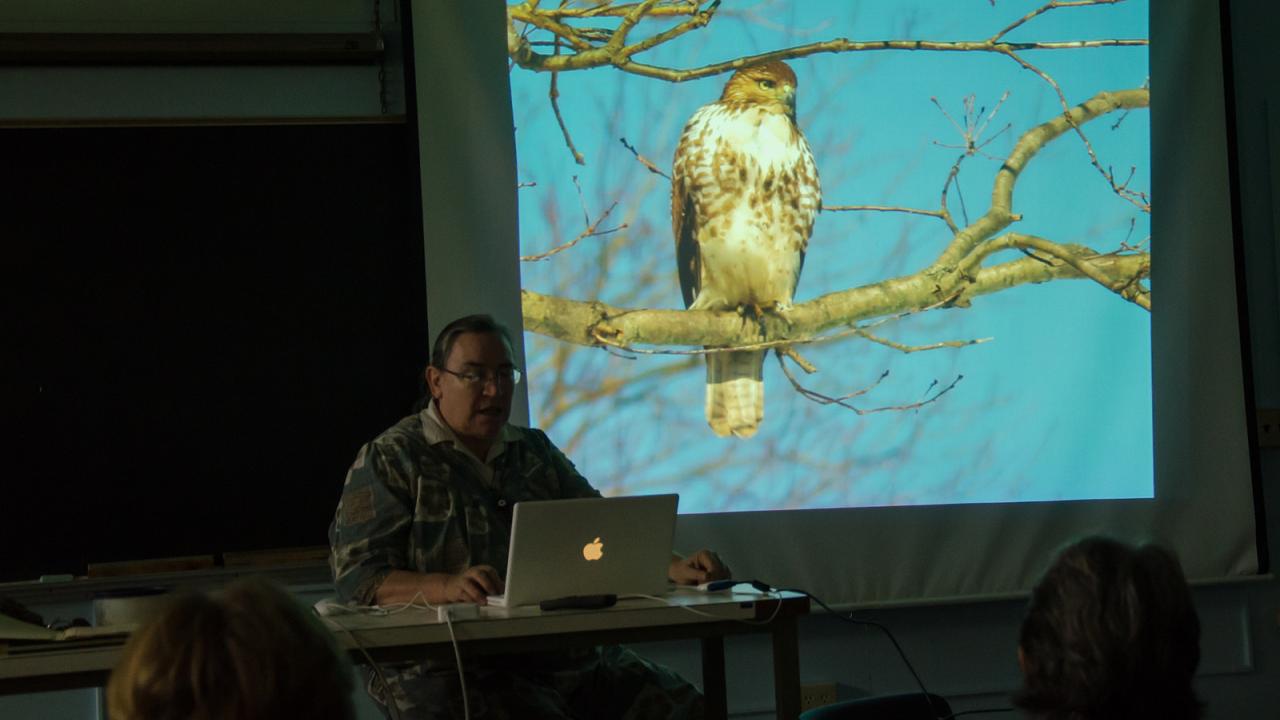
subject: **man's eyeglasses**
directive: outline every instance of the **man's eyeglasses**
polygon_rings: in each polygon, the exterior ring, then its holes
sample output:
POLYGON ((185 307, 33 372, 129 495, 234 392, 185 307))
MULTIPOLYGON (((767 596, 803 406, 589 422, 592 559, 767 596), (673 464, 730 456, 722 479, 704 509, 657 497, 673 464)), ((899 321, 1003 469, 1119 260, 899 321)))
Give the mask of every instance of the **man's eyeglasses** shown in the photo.
POLYGON ((514 386, 520 382, 522 375, 520 370, 513 367, 508 368, 501 368, 495 371, 484 370, 486 371, 469 370, 462 372, 453 371, 446 368, 439 368, 444 372, 452 375, 458 378, 469 387, 477 389, 485 387, 491 382, 500 387, 514 386))

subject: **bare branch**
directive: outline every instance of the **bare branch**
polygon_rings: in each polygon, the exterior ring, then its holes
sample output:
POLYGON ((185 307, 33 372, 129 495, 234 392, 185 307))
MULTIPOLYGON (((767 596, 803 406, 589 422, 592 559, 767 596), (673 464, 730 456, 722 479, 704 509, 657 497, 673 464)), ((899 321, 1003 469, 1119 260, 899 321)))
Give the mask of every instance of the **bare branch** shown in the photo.
MULTIPOLYGON (((1005 55, 1049 84, 1057 95, 1064 112, 1069 112, 1069 101, 1053 77, 1018 55, 1030 50, 1057 50, 1150 45, 1147 39, 1111 39, 1082 41, 1011 43, 1000 40, 1011 31, 1054 9, 1113 4, 1122 0, 1052 0, 982 41, 934 41, 912 40, 854 41, 840 38, 757 54, 686 70, 634 63, 631 57, 710 23, 720 2, 716 0, 703 11, 694 3, 660 5, 654 0, 623 6, 599 5, 597 10, 553 11, 539 9, 534 1, 508 7, 508 51, 514 62, 530 70, 552 72, 552 105, 556 106, 554 72, 585 69, 610 65, 626 72, 673 82, 680 82, 730 72, 752 64, 818 54, 893 50, 951 52, 987 52, 1005 55), (638 43, 625 45, 627 36, 642 18, 656 14, 691 15, 689 20, 638 43), (570 17, 592 17, 605 14, 624 18, 602 45, 594 45, 588 32, 558 21, 570 17), (553 33, 555 52, 549 56, 536 53, 528 39, 514 30, 516 20, 553 33), (560 53, 562 39, 576 51, 566 56, 560 53)), ((1151 205, 1146 193, 1128 188, 1128 182, 1117 182, 1112 172, 1101 164, 1089 139, 1077 125, 1076 130, 1093 165, 1117 195, 1149 214, 1151 205)), ((986 123, 962 131, 966 136, 966 153, 973 154, 983 147, 969 132, 986 127, 986 123)), ((555 114, 577 163, 584 163, 581 155, 573 146, 558 107, 555 114)))
POLYGON ((656 174, 666 179, 670 182, 671 178, 651 161, 647 158, 638 152, 636 148, 629 143, 625 137, 619 139, 622 145, 633 154, 634 157, 647 169, 652 173, 656 174))
MULTIPOLYGON (((634 10, 635 4, 614 5, 609 3, 602 3, 591 6, 564 6, 536 11, 543 17, 559 19, 567 18, 616 17, 625 16, 634 10)), ((646 14, 649 17, 691 15, 699 12, 702 2, 694 0, 683 2, 659 3, 650 7, 646 14)), ((533 11, 527 3, 512 7, 512 12, 528 13, 533 11)), ((527 21, 522 15, 516 19, 527 21)))
POLYGON ((983 216, 957 233, 951 244, 938 258, 928 272, 940 274, 950 272, 982 241, 995 235, 1020 217, 1012 212, 1013 190, 1019 175, 1034 156, 1050 142, 1064 133, 1105 114, 1124 108, 1146 107, 1149 103, 1149 91, 1145 89, 1132 89, 1113 92, 1102 92, 1062 114, 1023 133, 996 175, 990 208, 983 216))
MULTIPOLYGON (((553 72, 550 76, 549 91, 549 100, 554 114, 567 146, 578 165, 585 165, 584 155, 576 149, 561 112, 558 102, 559 95, 558 86, 558 73, 553 72)), ((558 35, 555 42, 555 53, 559 55, 561 39, 558 35)))
POLYGON ((574 144, 561 112, 558 102, 559 93, 557 86, 558 73, 552 73, 550 82, 549 97, 550 101, 555 117, 563 135, 566 145, 570 151, 575 161, 578 165, 585 165, 584 155, 578 151, 574 144))
MULTIPOLYGON (((570 44, 579 52, 591 51, 593 47, 587 40, 583 39, 579 30, 552 19, 542 12, 522 13, 516 8, 509 8, 508 13, 509 23, 512 18, 519 20, 537 28, 551 32, 555 36, 557 48, 560 41, 570 44)), ((521 36, 521 45, 529 46, 529 41, 525 38, 521 36)), ((519 60, 513 56, 517 64, 524 65, 519 60)), ((514 31, 513 25, 510 30, 514 31)))
MULTIPOLYGON (((970 257, 966 259, 962 272, 966 272, 990 255, 1001 250, 1014 248, 1035 249, 1050 255, 1056 260, 1069 265, 1083 276, 1093 280, 1150 312, 1151 304, 1149 292, 1138 281, 1148 276, 1150 269, 1149 262, 1138 266, 1130 276, 1113 276, 1091 262, 1095 258, 1103 256, 1086 247, 1061 245, 1045 239, 1017 233, 1008 233, 986 243, 970 257)), ((1035 258, 1040 262, 1052 265, 1051 261, 1035 258)), ((1142 257, 1138 256, 1120 256, 1125 257, 1142 257)))
POLYGON ((618 201, 614 201, 595 221, 590 223, 585 229, 574 238, 543 253, 532 255, 520 256, 520 260, 524 262, 532 262, 544 260, 571 248, 587 237, 599 237, 617 232, 628 227, 625 223, 617 227, 605 230, 598 230, 599 226, 617 206, 618 201))
MULTIPOLYGON (((963 375, 959 375, 946 387, 932 396, 918 402, 899 405, 868 408, 860 408, 848 401, 867 394, 882 382, 890 373, 886 370, 871 384, 857 391, 837 397, 828 396, 803 386, 794 376, 782 361, 782 356, 778 355, 779 365, 794 389, 802 396, 821 405, 836 405, 849 410, 860 416, 889 411, 902 411, 916 409, 935 402, 952 389, 963 379, 963 375)), ((936 379, 930 386, 930 390, 937 385, 936 379)))
POLYGON ((706 10, 699 13, 689 20, 627 48, 624 56, 628 58, 634 55, 671 40, 692 30, 703 27, 710 22, 720 4, 720 0, 715 0, 706 10))
POLYGON ((652 353, 695 354, 746 348, 762 349, 831 339, 827 332, 837 328, 848 333, 859 321, 946 306, 965 307, 977 296, 1023 284, 1070 278, 1089 278, 1143 308, 1150 309, 1150 294, 1140 282, 1150 274, 1150 256, 1146 253, 1104 255, 1086 247, 1060 245, 1044 239, 1015 233, 995 236, 1018 218, 1012 211, 1013 190, 1020 173, 1044 146, 1069 130, 1118 109, 1144 107, 1149 103, 1149 90, 1137 89, 1105 92, 1022 134, 994 179, 991 207, 985 215, 959 232, 934 263, 917 273, 888 279, 870 285, 834 292, 747 323, 738 312, 621 309, 598 302, 580 302, 522 290, 525 329, 572 343, 642 352, 638 347, 685 347, 697 350, 647 350, 652 353), (1036 249, 1053 259, 1028 258, 983 269, 984 259, 1003 249, 1036 249))
POLYGON ((633 387, 638 383, 653 379, 660 379, 680 374, 696 367, 701 361, 693 356, 683 360, 662 365, 653 365, 630 375, 605 377, 598 383, 575 387, 568 398, 565 393, 556 393, 551 396, 558 399, 552 407, 545 409, 539 423, 544 427, 551 427, 562 416, 576 408, 616 394, 624 387, 633 387))
MULTIPOLYGON (((529 70, 548 72, 582 70, 611 65, 625 72, 672 82, 682 82, 729 73, 747 66, 777 60, 787 60, 816 54, 879 51, 990 52, 1014 57, 1017 52, 1032 50, 1076 50, 1090 48, 1148 46, 1147 39, 1105 39, 1082 41, 1012 43, 992 43, 988 41, 938 41, 904 40, 854 41, 843 38, 812 43, 743 57, 684 70, 638 63, 630 60, 630 56, 640 50, 634 46, 610 51, 608 46, 597 47, 571 55, 547 56, 534 52, 529 42, 518 37, 512 27, 509 32, 509 52, 516 63, 529 70)), ((644 49, 648 49, 657 43, 647 43, 644 49)))
POLYGON ((825 212, 867 211, 874 212, 894 212, 934 217, 945 220, 944 212, 940 210, 930 210, 893 206, 865 205, 839 205, 829 206, 824 204, 821 209, 825 212))
POLYGON ((817 370, 816 366, 806 359, 792 346, 786 346, 777 349, 775 352, 789 358, 805 371, 807 374, 814 374, 817 370))
MULTIPOLYGON (((954 221, 948 206, 948 195, 950 187, 955 184, 957 188, 957 195, 959 195, 958 177, 961 165, 967 155, 961 154, 949 170, 948 176, 944 183, 940 196, 940 208, 941 216, 953 234, 959 233, 959 228, 954 221)), ((960 196, 962 217, 967 225, 967 212, 964 207, 963 198, 960 196)))
POLYGON ((857 330, 857 335, 871 341, 899 351, 905 353, 912 353, 947 348, 960 348, 984 343, 993 340, 991 337, 957 341, 943 341, 925 345, 907 345, 876 336, 864 330, 857 330))
MULTIPOLYGON (((624 72, 677 83, 733 72, 744 67, 776 60, 787 60, 825 53, 871 52, 878 51, 977 52, 995 53, 1015 58, 1017 53, 1031 50, 1048 51, 1091 49, 1107 47, 1140 47, 1150 45, 1147 39, 1107 39, 1055 42, 994 43, 988 40, 974 41, 883 40, 871 41, 857 41, 841 38, 811 43, 742 57, 731 60, 683 70, 640 63, 631 60, 631 56, 644 49, 650 49, 658 43, 648 41, 632 46, 615 46, 616 34, 609 44, 579 51, 570 55, 543 55, 534 51, 530 43, 515 32, 514 25, 509 25, 509 54, 515 62, 526 69, 542 72, 562 72, 612 66, 624 72)), ((558 33, 560 29, 545 28, 558 33)), ((581 43, 581 36, 574 36, 581 43)))
MULTIPOLYGON (((822 333, 867 319, 935 306, 939 289, 924 273, 881 281, 875 284, 834 292, 794 306, 788 311, 764 317, 762 323, 744 323, 738 312, 726 311, 620 308, 596 301, 579 301, 521 290, 525 330, 584 346, 613 346, 644 354, 698 354, 748 348, 760 349, 828 340, 822 333), (640 350, 639 346, 699 348, 687 350, 640 350), (766 342, 761 337, 760 324, 767 325, 766 342)), ((953 285, 941 293, 952 305, 957 297, 967 304, 971 299, 1019 285, 1085 277, 1074 265, 1065 262, 1048 265, 1025 258, 978 271, 962 280, 957 275, 953 285)), ((1149 254, 1099 255, 1076 261, 1129 283, 1149 272, 1149 254)))
POLYGON ((1115 4, 1124 0, 1055 0, 1029 13, 998 32, 989 39, 993 43, 998 41, 1008 33, 1040 15, 1055 9, 1066 7, 1077 7, 1095 5, 1115 4))

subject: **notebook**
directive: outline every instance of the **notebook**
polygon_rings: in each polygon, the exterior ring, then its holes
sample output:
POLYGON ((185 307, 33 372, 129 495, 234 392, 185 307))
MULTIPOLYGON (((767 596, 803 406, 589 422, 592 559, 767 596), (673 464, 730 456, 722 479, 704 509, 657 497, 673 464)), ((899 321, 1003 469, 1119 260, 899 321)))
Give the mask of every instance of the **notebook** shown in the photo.
POLYGON ((678 501, 678 494, 519 502, 514 508, 504 596, 489 596, 488 603, 498 607, 513 607, 573 596, 613 594, 660 594, 666 592, 678 501))

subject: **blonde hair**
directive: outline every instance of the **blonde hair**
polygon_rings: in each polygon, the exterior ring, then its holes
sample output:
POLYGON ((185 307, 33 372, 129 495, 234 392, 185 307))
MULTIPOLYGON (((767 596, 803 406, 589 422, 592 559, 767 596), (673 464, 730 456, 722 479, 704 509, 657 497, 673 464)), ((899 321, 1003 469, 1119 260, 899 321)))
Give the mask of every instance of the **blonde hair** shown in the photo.
POLYGON ((339 651, 331 634, 285 590, 263 579, 252 577, 234 582, 214 595, 186 593, 175 596, 151 623, 132 635, 107 685, 107 706, 111 720, 250 720, 303 717, 319 720, 351 720, 355 715, 351 697, 353 682, 349 662, 339 651))

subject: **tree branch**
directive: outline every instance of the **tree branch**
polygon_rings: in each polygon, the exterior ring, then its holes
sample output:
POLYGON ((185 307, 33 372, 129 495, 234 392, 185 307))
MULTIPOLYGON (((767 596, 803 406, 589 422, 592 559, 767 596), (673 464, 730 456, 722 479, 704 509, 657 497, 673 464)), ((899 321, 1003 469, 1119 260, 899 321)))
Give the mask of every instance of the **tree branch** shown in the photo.
POLYGON ((857 41, 841 38, 811 43, 683 70, 634 62, 632 57, 711 23, 721 0, 714 0, 703 9, 699 2, 660 4, 654 0, 625 5, 603 3, 591 8, 540 8, 533 1, 508 6, 508 51, 512 61, 526 69, 542 72, 560 72, 612 66, 629 73, 674 82, 682 82, 732 72, 744 66, 776 60, 785 60, 817 54, 895 50, 943 52, 987 52, 1005 55, 1026 65, 1015 53, 1032 50, 1075 50, 1088 48, 1146 46, 1150 42, 1145 39, 1107 39, 1055 42, 1002 42, 1008 32, 1055 8, 1113 3, 1117 0, 1077 0, 1070 2, 1055 1, 1029 14, 984 40, 966 41, 891 40, 857 41), (550 33, 573 48, 573 54, 543 54, 533 50, 533 44, 516 30, 517 21, 550 33), (627 45, 627 37, 639 22, 647 17, 688 15, 687 20, 641 41, 627 45), (613 31, 575 27, 564 22, 600 16, 621 17, 620 25, 613 31))
POLYGON ((926 272, 940 276, 952 271, 979 243, 1001 231, 1020 217, 1013 213, 1013 191, 1018 177, 1032 158, 1050 142, 1068 131, 1103 115, 1121 108, 1129 109, 1149 106, 1149 90, 1141 88, 1112 92, 1101 92, 1067 112, 1029 130, 1021 136, 998 172, 993 185, 991 207, 983 216, 957 233, 949 246, 926 272))
MULTIPOLYGON (((579 345, 633 348, 642 346, 677 347, 716 346, 720 348, 736 348, 767 340, 777 345, 821 340, 824 332, 883 315, 922 310, 935 305, 936 286, 926 275, 919 274, 886 280, 871 285, 839 291, 794 306, 789 310, 749 321, 734 311, 654 309, 625 309, 594 301, 579 301, 521 290, 525 330, 579 345)), ((964 286, 950 288, 951 297, 969 299, 1026 284, 1087 277, 1067 262, 1046 264, 1029 257, 978 270, 964 286)), ((1150 266, 1149 254, 1097 255, 1077 261, 1110 277, 1130 279, 1144 277, 1150 266)))
MULTIPOLYGON (((1100 93, 1071 110, 1023 133, 995 177, 990 210, 975 222, 960 230, 935 262, 917 273, 832 293, 752 321, 733 311, 692 311, 617 308, 598 302, 582 302, 522 290, 525 329, 579 345, 621 348, 639 352, 642 346, 662 348, 712 346, 712 350, 770 347, 823 340, 827 330, 853 328, 858 321, 906 312, 919 312, 945 306, 966 307, 973 298, 1019 285, 1057 279, 1088 278, 1149 311, 1151 294, 1140 282, 1150 274, 1150 254, 1145 252, 1102 254, 1083 246, 1069 246, 1019 233, 998 234, 1019 217, 1012 212, 1014 186, 1021 172, 1043 147, 1068 131, 1114 110, 1148 106, 1150 92, 1144 88, 1100 93), (981 264, 997 251, 1020 248, 1039 250, 1051 258, 1025 257, 989 268, 981 264)), ((708 352, 696 350, 657 350, 682 354, 708 352)))

